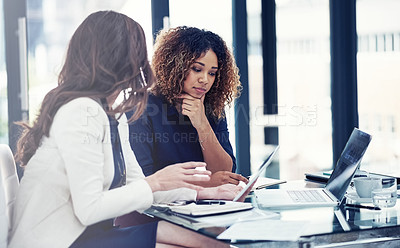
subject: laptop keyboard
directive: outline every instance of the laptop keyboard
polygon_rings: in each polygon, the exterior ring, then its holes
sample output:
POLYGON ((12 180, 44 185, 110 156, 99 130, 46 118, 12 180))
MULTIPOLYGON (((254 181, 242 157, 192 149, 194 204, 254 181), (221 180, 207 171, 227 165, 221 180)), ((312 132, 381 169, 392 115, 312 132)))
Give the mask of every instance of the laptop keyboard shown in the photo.
POLYGON ((298 202, 326 202, 326 199, 321 196, 320 191, 314 190, 289 190, 288 192, 293 201, 298 202))

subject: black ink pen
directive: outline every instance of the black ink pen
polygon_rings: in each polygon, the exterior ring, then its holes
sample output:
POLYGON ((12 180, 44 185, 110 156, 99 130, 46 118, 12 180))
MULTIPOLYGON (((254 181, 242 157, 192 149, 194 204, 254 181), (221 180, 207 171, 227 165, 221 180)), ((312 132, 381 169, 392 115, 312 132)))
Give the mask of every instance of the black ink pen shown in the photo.
POLYGON ((224 205, 225 203, 224 201, 212 200, 201 200, 194 202, 198 205, 224 205))
POLYGON ((345 207, 348 208, 357 208, 355 209, 362 208, 372 210, 381 210, 381 208, 377 207, 363 205, 353 204, 346 204, 345 207))

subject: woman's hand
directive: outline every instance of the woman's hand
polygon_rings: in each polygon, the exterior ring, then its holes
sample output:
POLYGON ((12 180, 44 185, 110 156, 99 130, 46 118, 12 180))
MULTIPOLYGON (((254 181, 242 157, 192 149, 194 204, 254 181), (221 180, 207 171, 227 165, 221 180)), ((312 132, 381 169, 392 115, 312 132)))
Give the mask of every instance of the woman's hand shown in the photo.
MULTIPOLYGON (((247 196, 251 191, 255 184, 257 180, 255 180, 248 188, 245 192, 237 201, 239 202, 243 202, 247 196)), ((241 185, 241 184, 242 183, 238 184, 241 185)))
POLYGON ((200 185, 204 187, 212 187, 219 186, 225 184, 229 184, 238 185, 240 181, 246 184, 248 183, 248 179, 239 174, 234 173, 227 171, 219 171, 212 174, 210 180, 206 182, 199 182, 195 184, 200 185))
POLYGON ((184 115, 188 116, 193 126, 198 130, 202 127, 209 123, 205 114, 204 101, 205 95, 204 95, 200 98, 196 98, 188 94, 184 93, 180 95, 176 98, 182 99, 181 111, 182 115, 184 115))
POLYGON ((186 188, 190 188, 199 191, 203 187, 192 184, 194 182, 200 182, 209 181, 210 179, 211 172, 206 170, 200 170, 195 167, 204 167, 207 165, 203 162, 188 162, 184 163, 180 163, 168 166, 145 178, 145 179, 150 186, 153 192, 158 191, 162 191, 185 187, 186 188))
MULTIPOLYGON (((203 188, 202 188, 198 191, 197 200, 204 199, 212 199, 229 200, 233 200, 236 196, 243 188, 242 186, 230 184, 226 184, 215 187, 203 188)), ((244 195, 246 196, 248 193, 244 195)))

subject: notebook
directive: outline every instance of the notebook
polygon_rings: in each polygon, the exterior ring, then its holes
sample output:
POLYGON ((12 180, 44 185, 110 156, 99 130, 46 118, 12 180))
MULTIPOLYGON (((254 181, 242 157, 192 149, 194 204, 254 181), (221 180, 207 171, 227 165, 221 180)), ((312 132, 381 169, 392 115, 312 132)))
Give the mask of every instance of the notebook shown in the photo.
POLYGON ((253 205, 250 203, 238 202, 218 200, 201 200, 199 201, 180 205, 176 203, 162 204, 153 204, 152 208, 162 212, 166 212, 166 213, 179 216, 180 215, 185 215, 193 217, 199 217, 213 215, 217 214, 228 213, 246 210, 252 209, 253 205))
POLYGON ((356 128, 354 128, 338 161, 325 187, 323 188, 287 189, 274 189, 260 190, 255 192, 256 197, 259 207, 271 208, 302 207, 311 207, 334 206, 340 205, 345 195, 347 189, 350 184, 353 177, 360 164, 362 158, 371 140, 371 136, 368 134, 356 128))

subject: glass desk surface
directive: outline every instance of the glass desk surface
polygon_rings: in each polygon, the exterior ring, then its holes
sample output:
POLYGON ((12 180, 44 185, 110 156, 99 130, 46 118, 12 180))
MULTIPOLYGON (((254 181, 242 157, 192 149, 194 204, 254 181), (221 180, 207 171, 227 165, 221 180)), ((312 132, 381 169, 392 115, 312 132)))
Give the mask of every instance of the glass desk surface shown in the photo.
MULTIPOLYGON (((323 246, 329 244, 329 247, 341 246, 345 245, 349 247, 360 247, 359 244, 373 243, 379 246, 392 247, 400 247, 400 203, 399 199, 394 207, 380 210, 374 210, 359 208, 345 208, 344 203, 339 207, 323 207, 303 208, 279 210, 280 209, 267 209, 259 208, 255 196, 251 194, 247 197, 246 201, 252 202, 255 208, 265 211, 277 213, 277 217, 273 218, 285 221, 305 221, 309 224, 301 231, 301 236, 299 240, 295 242, 283 241, 249 241, 231 240, 231 242, 240 247, 278 247, 282 245, 286 247, 302 247, 323 246)), ((215 238, 231 225, 206 226, 206 227, 199 226, 192 218, 186 218, 157 211, 158 210, 149 209, 144 213, 185 227, 208 236, 215 238)), ((303 187, 310 188, 323 186, 323 184, 316 183, 300 180, 270 187, 271 188, 303 187)), ((363 205, 373 205, 368 203, 363 203, 363 205)))

